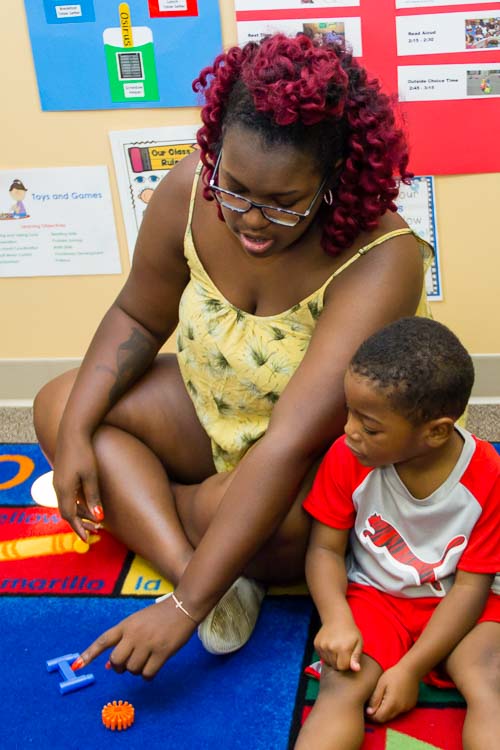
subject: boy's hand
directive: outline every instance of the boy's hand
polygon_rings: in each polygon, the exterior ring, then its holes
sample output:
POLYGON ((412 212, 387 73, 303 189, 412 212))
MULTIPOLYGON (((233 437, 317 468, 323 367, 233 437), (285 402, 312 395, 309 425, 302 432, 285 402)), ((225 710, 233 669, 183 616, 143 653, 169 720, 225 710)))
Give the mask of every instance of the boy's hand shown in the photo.
POLYGON ((322 626, 317 635, 314 642, 314 646, 320 657, 324 662, 333 668, 342 671, 351 670, 355 672, 361 670, 360 662, 363 643, 360 631, 353 625, 345 626, 337 624, 326 624, 322 626))
POLYGON ((395 665, 381 675, 369 702, 366 712, 370 720, 381 723, 389 721, 398 715, 413 708, 417 704, 419 685, 419 678, 409 670, 399 665, 395 665))

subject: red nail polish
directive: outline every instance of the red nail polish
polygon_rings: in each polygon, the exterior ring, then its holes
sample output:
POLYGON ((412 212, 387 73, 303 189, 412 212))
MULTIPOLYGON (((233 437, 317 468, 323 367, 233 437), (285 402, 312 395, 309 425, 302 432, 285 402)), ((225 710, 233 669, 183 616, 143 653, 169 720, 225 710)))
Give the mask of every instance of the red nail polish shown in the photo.
POLYGON ((104 512, 102 507, 100 506, 95 506, 93 512, 94 518, 99 522, 103 520, 104 518, 104 512))
POLYGON ((82 658, 83 657, 79 657, 71 664, 71 668, 74 672, 80 669, 84 666, 84 662, 82 658))

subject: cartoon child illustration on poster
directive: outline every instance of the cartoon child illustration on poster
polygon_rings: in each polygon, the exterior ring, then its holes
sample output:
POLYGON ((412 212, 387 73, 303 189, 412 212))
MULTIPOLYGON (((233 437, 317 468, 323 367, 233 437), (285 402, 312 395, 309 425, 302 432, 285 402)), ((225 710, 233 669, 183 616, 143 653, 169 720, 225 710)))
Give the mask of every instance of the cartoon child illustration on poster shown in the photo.
POLYGON ((28 218, 28 214, 24 202, 25 197, 28 191, 28 190, 20 179, 14 179, 9 188, 9 194, 10 198, 13 202, 8 212, 0 214, 0 219, 6 220, 11 219, 17 219, 28 218))
MULTIPOLYGON (((143 175, 139 175, 134 178, 134 182, 138 183, 141 186, 140 191, 137 196, 140 201, 144 204, 146 208, 154 192, 156 185, 161 179, 157 174, 151 174, 147 177, 143 175), (152 185, 144 187, 144 183, 148 182, 152 185)), ((145 211, 145 207, 143 213, 143 215, 145 211)))
POLYGON ((13 218, 23 218, 27 217, 27 212, 23 201, 27 193, 27 189, 24 185, 21 180, 14 179, 9 189, 9 195, 14 202, 11 208, 13 218))

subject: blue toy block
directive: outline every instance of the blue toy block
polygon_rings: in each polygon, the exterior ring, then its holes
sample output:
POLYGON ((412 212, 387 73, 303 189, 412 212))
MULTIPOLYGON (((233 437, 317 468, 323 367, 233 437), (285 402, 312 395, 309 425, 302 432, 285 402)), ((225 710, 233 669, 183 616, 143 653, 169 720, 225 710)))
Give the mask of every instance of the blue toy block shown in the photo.
POLYGON ((46 664, 48 672, 59 670, 60 675, 66 679, 58 684, 61 695, 78 690, 93 683, 95 679, 93 674, 78 675, 72 670, 70 665, 79 657, 79 653, 67 654, 47 661, 46 664))

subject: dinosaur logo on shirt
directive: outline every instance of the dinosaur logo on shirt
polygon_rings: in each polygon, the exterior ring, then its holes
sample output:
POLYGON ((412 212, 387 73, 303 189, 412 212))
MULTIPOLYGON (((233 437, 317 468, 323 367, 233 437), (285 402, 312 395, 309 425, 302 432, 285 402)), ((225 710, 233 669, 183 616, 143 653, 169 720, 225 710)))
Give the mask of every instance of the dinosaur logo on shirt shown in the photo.
POLYGON ((389 523, 378 514, 373 514, 367 518, 366 527, 362 533, 363 541, 371 546, 377 554, 386 554, 396 566, 409 566, 418 586, 429 582, 436 592, 444 595, 443 587, 437 577, 436 571, 443 565, 451 550, 460 551, 466 546, 466 536, 458 535, 449 541, 440 560, 433 562, 427 562, 418 558, 398 531, 389 523))

